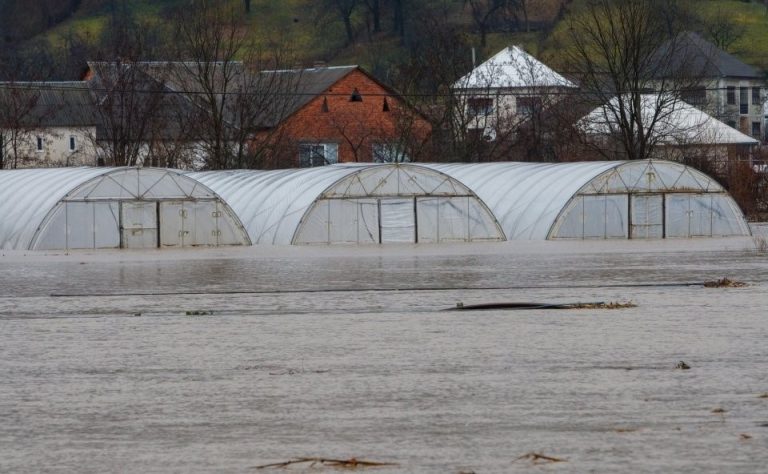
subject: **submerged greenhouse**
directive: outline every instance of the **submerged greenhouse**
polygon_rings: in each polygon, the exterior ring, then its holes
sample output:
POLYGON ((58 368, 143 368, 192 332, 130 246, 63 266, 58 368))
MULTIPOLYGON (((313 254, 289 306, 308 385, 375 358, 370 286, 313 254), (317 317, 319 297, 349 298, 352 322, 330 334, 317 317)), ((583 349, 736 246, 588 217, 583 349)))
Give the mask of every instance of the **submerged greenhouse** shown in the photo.
POLYGON ((240 245, 249 245, 250 241, 236 215, 217 195, 200 183, 174 171, 154 168, 50 168, 1 171, 0 176, 0 248, 27 250, 174 247, 240 245))
POLYGON ((750 229, 739 207, 723 187, 710 177, 688 166, 668 161, 596 161, 571 163, 534 163, 440 164, 424 165, 445 173, 461 182, 474 191, 490 208, 509 240, 580 239, 639 239, 742 236, 750 235, 750 229))
POLYGON ((624 162, 439 164, 341 164, 314 168, 269 171, 237 170, 186 173, 152 168, 76 168, 0 171, 0 248, 13 249, 141 248, 265 244, 269 245, 431 243, 521 240, 598 239, 646 239, 747 236, 751 233, 740 209, 722 186, 706 175, 682 164, 664 161, 624 162))
POLYGON ((193 173, 189 175, 214 190, 226 200, 240 217, 254 244, 417 243, 503 241, 504 234, 490 211, 466 185, 438 171, 412 164, 366 165, 341 164, 314 168, 270 171, 229 171, 193 173))

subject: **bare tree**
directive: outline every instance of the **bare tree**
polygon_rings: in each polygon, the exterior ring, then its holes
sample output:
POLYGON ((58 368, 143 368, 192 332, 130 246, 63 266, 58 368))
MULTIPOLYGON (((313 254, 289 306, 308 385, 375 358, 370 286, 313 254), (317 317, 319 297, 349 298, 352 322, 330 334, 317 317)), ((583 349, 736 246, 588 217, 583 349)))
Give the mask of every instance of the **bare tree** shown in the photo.
POLYGON ((719 8, 713 13, 705 15, 700 19, 701 27, 706 35, 717 47, 727 51, 731 50, 732 46, 743 37, 746 32, 746 25, 730 10, 726 10, 719 8))
POLYGON ((627 159, 646 159, 652 156, 655 146, 664 137, 659 131, 659 125, 664 123, 673 112, 683 90, 689 89, 697 83, 698 76, 691 66, 685 64, 687 57, 678 45, 679 31, 669 31, 669 25, 678 25, 674 20, 663 16, 670 2, 663 0, 591 0, 583 10, 571 16, 569 27, 571 47, 566 50, 569 68, 580 81, 583 93, 597 105, 602 105, 601 122, 611 124, 609 139, 614 145, 599 144, 596 150, 608 158, 615 159, 617 155, 627 159))
POLYGON ((0 169, 10 168, 14 169, 23 164, 35 160, 34 149, 29 145, 41 126, 43 118, 41 114, 41 90, 38 85, 31 83, 20 83, 12 81, 0 84, 0 169))
POLYGON ((245 48, 247 39, 235 9, 223 6, 214 0, 200 0, 195 8, 177 10, 175 30, 179 57, 184 58, 182 62, 168 64, 170 86, 177 92, 188 95, 193 106, 183 126, 189 130, 194 141, 198 143, 205 160, 204 166, 210 169, 228 169, 234 154, 231 133, 232 122, 229 111, 238 94, 242 92, 238 88, 244 73, 243 63, 237 59, 245 48))
POLYGON ((492 22, 497 16, 510 13, 514 4, 514 0, 463 0, 465 8, 469 8, 473 21, 480 34, 480 46, 484 48, 487 44, 487 35, 492 22))
POLYGON ((106 164, 113 166, 132 166, 141 165, 148 154, 152 136, 157 130, 166 126, 158 118, 165 96, 165 82, 149 74, 150 64, 137 61, 124 61, 119 59, 111 62, 93 62, 89 64, 93 76, 89 82, 95 102, 95 110, 100 120, 96 135, 92 139, 94 146, 100 153, 106 164))

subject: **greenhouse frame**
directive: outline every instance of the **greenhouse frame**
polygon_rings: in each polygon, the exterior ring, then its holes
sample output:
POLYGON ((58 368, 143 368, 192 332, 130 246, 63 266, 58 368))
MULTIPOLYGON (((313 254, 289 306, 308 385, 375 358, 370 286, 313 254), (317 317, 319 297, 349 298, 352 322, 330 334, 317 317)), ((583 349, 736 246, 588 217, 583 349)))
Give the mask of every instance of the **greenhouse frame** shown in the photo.
POLYGON ((412 164, 341 164, 314 168, 267 171, 229 171, 193 173, 189 175, 219 193, 240 216, 254 244, 321 244, 350 243, 361 244, 467 242, 505 240, 503 232, 490 211, 476 195, 460 182, 436 170, 412 164))
POLYGON ((267 171, 241 170, 180 173, 170 170, 151 168, 76 168, 0 171, 0 247, 6 249, 142 248, 235 245, 279 245, 429 243, 580 239, 647 239, 750 236, 750 229, 739 207, 723 187, 707 175, 679 163, 664 161, 577 162, 573 163, 395 164, 341 164, 314 168, 267 171))
POLYGON ((172 170, 153 168, 49 168, 0 171, 0 248, 23 250, 130 248, 250 245, 250 241, 237 216, 217 195, 200 183, 172 170))

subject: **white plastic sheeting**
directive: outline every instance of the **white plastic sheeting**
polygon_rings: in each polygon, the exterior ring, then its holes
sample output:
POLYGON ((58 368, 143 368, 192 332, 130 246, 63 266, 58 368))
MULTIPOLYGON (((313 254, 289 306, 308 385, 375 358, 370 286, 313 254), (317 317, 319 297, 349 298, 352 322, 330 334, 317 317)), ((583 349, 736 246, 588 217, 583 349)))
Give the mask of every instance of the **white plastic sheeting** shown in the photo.
POLYGON ((189 174, 218 193, 238 213, 254 244, 398 243, 494 240, 504 240, 504 235, 488 208, 463 184, 435 170, 410 164, 373 164, 357 165, 348 164, 296 170, 199 172, 189 174))
POLYGON ((235 215, 217 195, 203 185, 174 171, 151 168, 52 168, 2 171, 0 175, 0 247, 7 249, 33 249, 156 248, 162 238, 164 246, 208 245, 246 245, 250 243, 244 230, 235 215), (173 215, 163 208, 171 200, 205 210, 193 222, 183 208, 173 215), (199 236, 199 241, 185 240, 185 231, 199 236), (186 221, 179 229, 170 224, 174 221, 186 221))
POLYGON ((540 163, 433 164, 422 165, 441 171, 467 186, 490 208, 509 240, 645 238, 749 235, 749 229, 739 208, 725 190, 710 177, 682 164, 665 161, 616 162, 540 163))
POLYGON ((636 162, 620 162, 583 186, 565 207, 552 227, 548 238, 631 238, 636 239, 705 237, 750 235, 750 231, 738 206, 723 188, 711 178, 694 169, 677 163, 662 161, 640 161, 636 162))

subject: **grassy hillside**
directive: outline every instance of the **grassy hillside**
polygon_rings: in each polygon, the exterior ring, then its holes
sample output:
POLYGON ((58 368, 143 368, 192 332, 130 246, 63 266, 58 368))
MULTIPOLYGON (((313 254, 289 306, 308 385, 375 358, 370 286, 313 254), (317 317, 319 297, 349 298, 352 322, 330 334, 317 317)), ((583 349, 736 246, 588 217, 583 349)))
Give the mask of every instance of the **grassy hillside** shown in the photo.
MULTIPOLYGON (((353 44, 348 44, 342 23, 332 10, 318 8, 319 0, 253 0, 250 16, 243 13, 248 34, 256 46, 262 48, 286 48, 295 52, 299 60, 309 63, 315 60, 323 60, 333 64, 357 63, 378 70, 382 64, 397 62, 405 55, 404 40, 390 31, 390 12, 385 10, 382 16, 382 33, 369 35, 365 17, 360 9, 353 17, 357 37, 353 44)), ((729 46, 728 50, 750 64, 768 71, 768 9, 763 1, 746 2, 742 0, 691 0, 695 16, 701 20, 726 16, 736 19, 742 36, 729 46)), ((557 66, 562 43, 558 35, 566 27, 564 22, 547 31, 520 33, 491 32, 487 39, 487 48, 479 50, 480 40, 468 11, 462 8, 463 1, 420 0, 411 4, 448 5, 440 10, 445 18, 463 31, 470 46, 477 46, 480 60, 508 44, 518 44, 557 66)), ((67 20, 45 32, 41 37, 53 45, 61 45, 73 34, 86 38, 99 38, 109 23, 112 12, 107 1, 83 1, 81 10, 67 20)), ((124 5, 137 20, 149 24, 158 23, 164 11, 184 0, 125 0, 124 5)), ((560 9, 560 0, 539 0, 532 2, 531 19, 554 18, 560 9)), ((572 0, 567 10, 578 9, 587 0, 572 0)), ((223 0, 239 10, 243 9, 243 0, 223 0)), ((470 51, 456 51, 455 54, 470 54, 470 51)))

